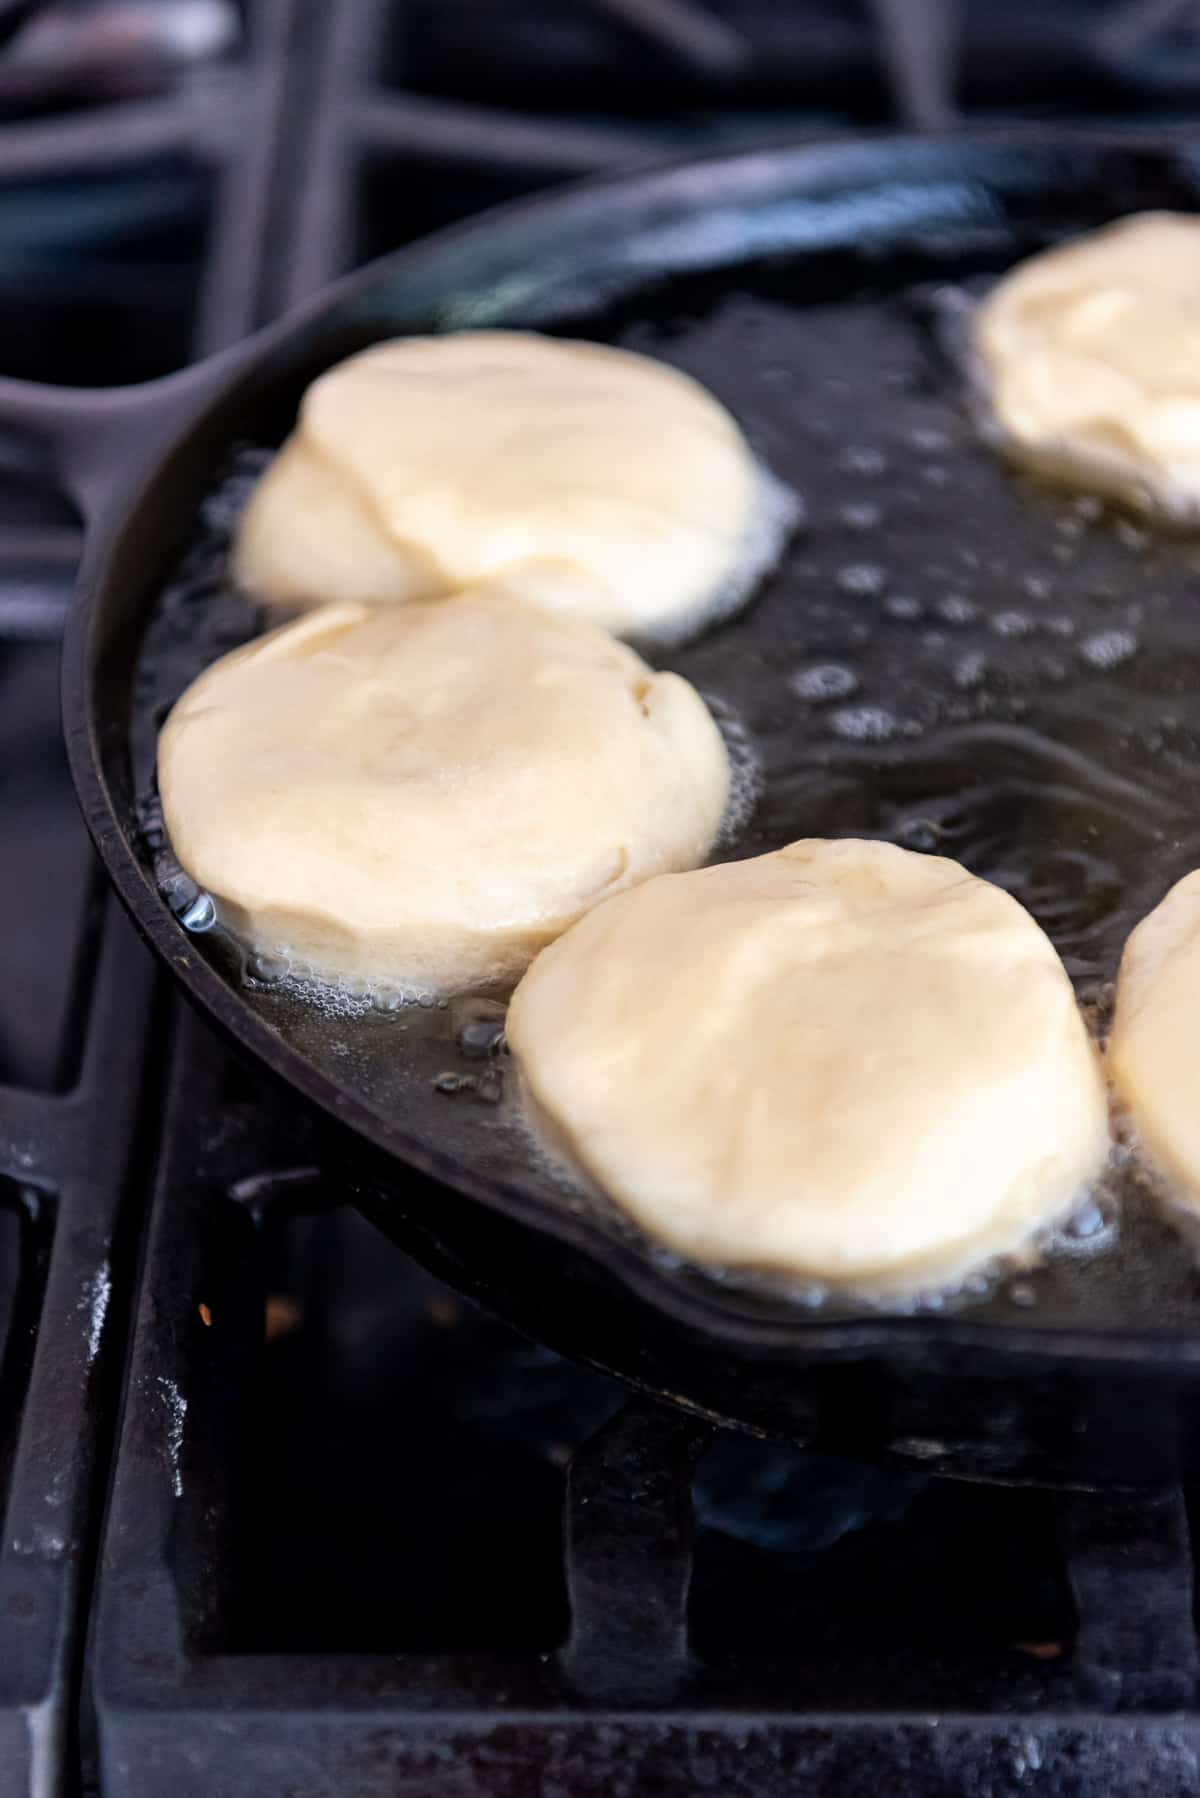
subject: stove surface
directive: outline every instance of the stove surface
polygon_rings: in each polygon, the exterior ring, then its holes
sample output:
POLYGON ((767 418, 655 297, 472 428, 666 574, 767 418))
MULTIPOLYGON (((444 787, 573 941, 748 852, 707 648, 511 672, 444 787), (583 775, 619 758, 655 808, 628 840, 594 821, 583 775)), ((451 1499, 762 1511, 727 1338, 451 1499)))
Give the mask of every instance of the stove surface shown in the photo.
MULTIPOLYGON (((516 1336, 422 1273, 359 1217, 290 1105, 238 1066, 170 998, 105 891, 74 809, 57 720, 57 649, 81 540, 77 518, 44 478, 37 445, 0 439, 0 1549, 0 1798, 225 1798, 414 1793, 429 1798, 916 1793, 1194 1793, 1200 1757, 1188 1499, 1176 1490, 1102 1497, 936 1480, 920 1440, 881 1468, 841 1459, 832 1441, 796 1447, 718 1436, 516 1336)), ((234 341, 348 267, 483 206, 563 179, 688 151, 956 117, 1187 118, 1200 98, 1200 10, 1190 5, 870 3, 835 10, 789 0, 270 0, 63 4, 0 11, 0 373, 93 386, 149 378, 234 341)))

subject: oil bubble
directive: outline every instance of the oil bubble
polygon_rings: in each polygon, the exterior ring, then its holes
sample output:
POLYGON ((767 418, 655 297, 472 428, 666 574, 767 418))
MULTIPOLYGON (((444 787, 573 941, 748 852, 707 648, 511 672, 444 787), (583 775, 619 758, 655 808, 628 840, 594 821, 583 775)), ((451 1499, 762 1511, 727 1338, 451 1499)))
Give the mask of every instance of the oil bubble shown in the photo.
POLYGON ((1080 644, 1080 654, 1084 660, 1097 669, 1112 669, 1133 658, 1138 648, 1138 640, 1132 632, 1120 628, 1092 634, 1080 644))
POLYGON ((962 594, 952 594, 935 603, 933 610, 938 618, 947 623, 960 626, 966 625, 974 621, 978 615, 978 606, 962 594))
POLYGON ((836 735, 846 740, 862 742, 883 742, 891 740, 901 732, 900 721, 890 712, 878 706, 841 707, 830 716, 831 727, 836 735))
POLYGON ((931 818, 924 817, 907 820, 902 823, 896 833, 901 846, 922 853, 936 852, 942 844, 944 834, 938 823, 931 818))
POLYGON ((995 615, 991 620, 991 628, 995 634, 1004 637, 1014 638, 1028 636, 1034 628, 1032 620, 1025 614, 1017 611, 1007 611, 995 615))
POLYGON ((245 969, 247 977, 258 985, 268 986, 276 984, 285 978, 289 970, 287 961, 261 952, 252 952, 247 958, 245 969))
POLYGON ((1064 1226, 1064 1234, 1074 1240, 1081 1242, 1089 1241, 1105 1231, 1108 1226, 1108 1221, 1094 1200, 1089 1200, 1064 1226))
POLYGON ((749 731, 737 713, 719 696, 703 693, 703 697, 722 736, 730 767, 730 786, 718 835, 718 844, 725 844, 736 838, 755 810, 762 792, 764 781, 762 762, 749 731))
POLYGON ((875 564, 852 564, 841 569, 836 576, 837 590, 849 597, 860 598, 873 598, 881 594, 885 585, 884 571, 875 564))
POLYGON ((840 471, 867 477, 878 477, 886 471, 887 461, 882 452, 876 448, 861 446, 848 446, 840 452, 835 463, 840 471))
POLYGON ((987 660, 981 652, 970 652, 958 659, 953 672, 954 685, 963 691, 971 691, 983 683, 987 670, 987 660))
POLYGON ((500 1050, 504 1037, 506 1009, 500 1002, 473 998, 454 1003, 452 1018, 456 1041, 460 1051, 467 1059, 485 1060, 500 1050))
POLYGON ((943 454, 951 448, 951 438, 946 431, 937 428, 917 427, 908 434, 908 443, 917 452, 923 454, 943 454))
POLYGON ((827 703, 850 696, 858 689, 858 678, 850 669, 838 664, 814 664, 791 675, 789 684, 798 697, 815 704, 827 703))
POLYGON ((884 599, 882 608, 889 616, 902 621, 917 621, 925 615, 925 608, 921 601, 909 595, 894 595, 884 599))
POLYGON ((876 503, 865 502, 854 504, 847 504, 840 509, 839 518, 848 529, 859 532, 865 532, 877 528, 881 522, 883 515, 881 507, 876 503))
POLYGON ((180 923, 190 932, 200 934, 211 930, 217 922, 216 906, 210 894, 201 891, 179 915, 180 923))

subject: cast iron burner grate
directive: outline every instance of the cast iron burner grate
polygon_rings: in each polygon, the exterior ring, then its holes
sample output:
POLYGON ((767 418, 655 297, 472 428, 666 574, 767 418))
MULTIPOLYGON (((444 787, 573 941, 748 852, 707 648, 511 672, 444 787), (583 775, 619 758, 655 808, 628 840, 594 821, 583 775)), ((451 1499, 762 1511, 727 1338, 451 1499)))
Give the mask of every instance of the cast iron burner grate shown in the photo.
MULTIPOLYGON (((839 1458, 836 1430, 799 1449, 708 1436, 703 1423, 644 1405, 480 1317, 374 1237, 279 1097, 250 1083, 190 1018, 170 1017, 145 956, 101 890, 69 797, 54 700, 57 643, 80 534, 22 444, 0 444, 0 1671, 0 1795, 94 1793, 110 1798, 414 1792, 438 1798, 788 1792, 1193 1792, 1200 1764, 1191 1556, 1179 1492, 1094 1497, 946 1482, 938 1473, 995 1474, 973 1444, 897 1439, 871 1469, 839 1458)), ((984 112, 1158 118, 1200 95, 1200 34, 1188 4, 871 3, 834 10, 779 0, 146 0, 0 7, 0 32, 27 22, 0 62, 0 360, 5 372, 91 384, 147 378, 232 342, 348 266, 491 202, 570 177, 687 151, 901 122, 932 127, 984 112)))

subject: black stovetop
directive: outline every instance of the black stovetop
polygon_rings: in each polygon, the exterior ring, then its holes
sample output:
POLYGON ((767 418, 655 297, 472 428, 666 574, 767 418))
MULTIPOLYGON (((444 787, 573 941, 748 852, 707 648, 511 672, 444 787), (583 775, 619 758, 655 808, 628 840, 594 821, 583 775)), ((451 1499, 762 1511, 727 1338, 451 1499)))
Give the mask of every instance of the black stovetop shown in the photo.
MULTIPOLYGON (((80 537, 69 507, 40 480, 30 445, 0 441, 0 1676, 0 1797, 200 1798, 514 1798, 719 1793, 1194 1793, 1200 1778, 1193 1584, 1185 1495, 1173 1491, 1099 1497, 932 1479, 922 1441, 886 1469, 709 1432, 519 1338, 427 1277, 344 1203, 334 1169, 317 1170, 302 1121, 175 1006, 99 880, 70 795, 56 712, 57 647, 80 537)), ((246 0, 153 0, 121 5, 46 5, 0 60, 0 372, 86 384, 144 379, 233 341, 343 269, 449 219, 558 179, 696 148, 966 116, 1185 117, 1200 96, 1200 7, 1156 3, 816 5, 814 0, 246 0)))

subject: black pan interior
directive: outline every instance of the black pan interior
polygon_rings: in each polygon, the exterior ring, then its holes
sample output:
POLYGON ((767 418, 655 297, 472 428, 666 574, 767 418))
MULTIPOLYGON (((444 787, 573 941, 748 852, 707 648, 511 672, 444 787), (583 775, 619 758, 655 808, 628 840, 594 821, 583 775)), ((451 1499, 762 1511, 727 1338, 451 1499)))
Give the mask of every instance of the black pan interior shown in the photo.
MULTIPOLYGON (((399 261, 354 288, 324 336, 310 327, 303 374, 373 336, 422 328, 524 324, 624 344, 687 369, 728 404, 771 467, 803 495, 808 517, 778 571, 740 616, 659 660, 695 681, 743 741, 758 784, 754 812, 720 852, 731 858, 759 853, 805 835, 873 835, 948 854, 1018 894, 1047 929, 1098 1017, 1127 931, 1200 856, 1200 540, 1166 539, 1115 510, 1061 494, 1006 469, 978 437, 954 345, 965 307, 1007 266, 1047 243, 1142 207, 1197 208, 1199 175, 1191 145, 1031 137, 791 151, 657 176, 488 219, 428 252, 407 281, 399 261)), ((844 1301, 809 1310, 799 1297, 678 1266, 600 1203, 573 1192, 529 1144, 504 1055, 478 1055, 489 1014, 473 1004, 413 1005, 392 1013, 306 1001, 237 967, 215 933, 188 937, 175 925, 187 955, 206 957, 324 1090, 383 1141, 414 1145, 468 1191, 615 1254, 647 1290, 688 1292, 715 1324, 754 1321, 810 1333, 863 1310, 844 1301)), ((1122 1165, 1106 1183, 1099 1210, 1037 1270, 953 1301, 958 1319, 1010 1330, 1190 1333, 1198 1314, 1193 1252, 1160 1215, 1136 1169, 1122 1165)), ((133 703, 128 835, 149 875, 153 849, 132 816, 151 817, 155 724, 188 677, 254 625, 249 604, 228 589, 221 550, 231 514, 223 488, 187 554, 150 594, 133 703)), ((265 392, 243 435, 261 444, 277 441, 301 388, 297 372, 265 392)), ((218 485, 229 442, 207 462, 208 482, 218 485)))

